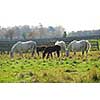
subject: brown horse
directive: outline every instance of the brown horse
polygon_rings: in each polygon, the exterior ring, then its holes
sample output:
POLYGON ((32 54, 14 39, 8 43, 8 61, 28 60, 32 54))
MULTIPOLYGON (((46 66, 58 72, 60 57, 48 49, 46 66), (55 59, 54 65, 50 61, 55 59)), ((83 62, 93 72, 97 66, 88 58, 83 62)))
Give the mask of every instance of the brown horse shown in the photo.
POLYGON ((47 46, 41 46, 36 48, 38 49, 36 51, 39 57, 39 53, 44 51, 46 47, 47 46))
POLYGON ((57 53, 57 57, 61 56, 60 55, 60 53, 61 47, 57 45, 52 46, 46 47, 43 53, 43 59, 46 55, 47 53, 47 57, 46 57, 48 60, 49 56, 50 54, 52 58, 53 57, 52 54, 52 52, 56 52, 57 53))

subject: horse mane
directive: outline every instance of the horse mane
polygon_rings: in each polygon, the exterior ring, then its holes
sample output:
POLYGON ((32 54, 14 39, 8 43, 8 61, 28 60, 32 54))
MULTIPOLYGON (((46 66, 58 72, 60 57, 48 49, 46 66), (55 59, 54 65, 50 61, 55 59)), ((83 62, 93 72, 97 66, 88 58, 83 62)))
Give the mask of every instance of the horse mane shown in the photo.
POLYGON ((87 49, 90 50, 91 46, 90 42, 87 40, 86 39, 87 45, 87 49))
POLYGON ((21 44, 23 42, 19 41, 13 45, 11 49, 12 52, 14 49, 16 49, 17 45, 21 44))

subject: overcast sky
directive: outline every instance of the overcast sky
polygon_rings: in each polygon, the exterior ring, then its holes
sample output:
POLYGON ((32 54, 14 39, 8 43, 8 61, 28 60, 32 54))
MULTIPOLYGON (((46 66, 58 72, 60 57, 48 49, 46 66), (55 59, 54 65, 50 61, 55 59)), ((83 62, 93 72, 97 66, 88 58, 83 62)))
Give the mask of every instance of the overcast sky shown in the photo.
POLYGON ((0 25, 4 27, 8 26, 23 25, 31 25, 35 26, 39 25, 40 21, 46 27, 50 25, 51 26, 62 25, 66 30, 67 31, 87 30, 100 29, 100 0, 0 0, 0 25))

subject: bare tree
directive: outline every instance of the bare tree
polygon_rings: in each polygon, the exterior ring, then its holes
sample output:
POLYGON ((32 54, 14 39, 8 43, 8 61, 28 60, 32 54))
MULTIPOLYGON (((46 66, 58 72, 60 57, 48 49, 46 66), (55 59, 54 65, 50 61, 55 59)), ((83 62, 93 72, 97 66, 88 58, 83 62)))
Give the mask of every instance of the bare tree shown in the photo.
POLYGON ((39 38, 39 34, 41 33, 37 32, 33 31, 34 32, 30 32, 28 35, 28 38, 31 39, 35 38, 39 38))
POLYGON ((7 33, 8 35, 6 36, 8 36, 10 40, 12 40, 15 33, 16 32, 12 29, 8 29, 7 33))
POLYGON ((42 38, 43 32, 44 31, 43 26, 40 22, 39 24, 39 28, 40 36, 40 40, 42 38))

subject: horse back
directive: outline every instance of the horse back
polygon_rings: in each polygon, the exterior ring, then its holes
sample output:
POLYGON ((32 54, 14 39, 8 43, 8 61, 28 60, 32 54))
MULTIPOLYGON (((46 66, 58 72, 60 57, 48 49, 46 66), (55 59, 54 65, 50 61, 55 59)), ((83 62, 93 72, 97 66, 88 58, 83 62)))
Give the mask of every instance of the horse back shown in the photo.
POLYGON ((53 45, 55 46, 51 46, 44 49, 46 50, 43 52, 49 52, 49 53, 57 51, 60 51, 61 49, 61 47, 57 45, 53 45))

